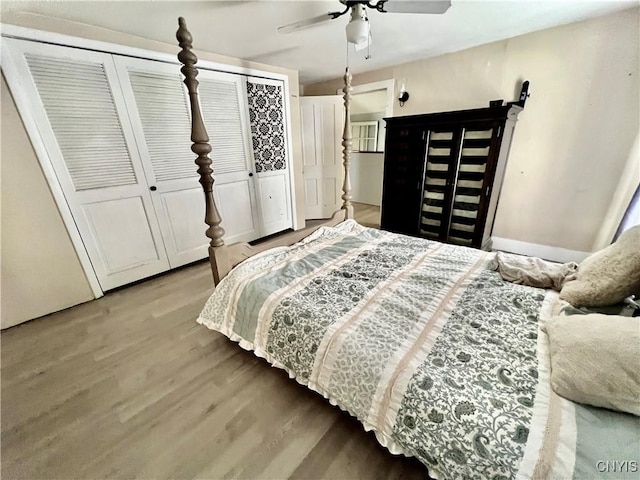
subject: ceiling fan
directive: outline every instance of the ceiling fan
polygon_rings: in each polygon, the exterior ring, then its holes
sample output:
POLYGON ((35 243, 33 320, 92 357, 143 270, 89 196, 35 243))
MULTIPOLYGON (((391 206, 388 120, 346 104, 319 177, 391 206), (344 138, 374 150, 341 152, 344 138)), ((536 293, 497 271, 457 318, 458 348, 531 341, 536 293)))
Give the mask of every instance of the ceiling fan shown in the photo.
POLYGON ((382 13, 442 14, 451 6, 451 0, 379 0, 372 2, 368 0, 339 0, 344 7, 344 11, 336 11, 289 24, 278 28, 278 32, 285 34, 320 24, 337 18, 351 11, 351 17, 346 29, 347 41, 355 45, 356 51, 366 47, 371 41, 371 32, 366 7, 382 13))

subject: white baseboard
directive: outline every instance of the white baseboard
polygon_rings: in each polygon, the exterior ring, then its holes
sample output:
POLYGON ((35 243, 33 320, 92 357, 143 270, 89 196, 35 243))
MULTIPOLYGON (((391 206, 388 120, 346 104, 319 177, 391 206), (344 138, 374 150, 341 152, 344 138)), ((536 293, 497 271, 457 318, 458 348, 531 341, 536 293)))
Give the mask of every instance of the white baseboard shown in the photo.
POLYGON ((538 257, 546 260, 563 263, 570 262, 575 262, 579 263, 591 254, 587 252, 571 250, 563 248, 525 242, 509 239, 497 237, 492 237, 492 249, 529 256, 538 257))

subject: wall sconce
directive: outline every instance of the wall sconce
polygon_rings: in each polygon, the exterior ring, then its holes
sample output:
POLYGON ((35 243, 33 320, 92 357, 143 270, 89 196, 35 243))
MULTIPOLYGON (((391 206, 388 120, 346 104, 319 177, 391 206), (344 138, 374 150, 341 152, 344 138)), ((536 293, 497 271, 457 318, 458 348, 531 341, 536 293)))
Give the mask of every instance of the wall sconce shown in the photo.
POLYGON ((409 94, 406 90, 406 79, 403 78, 401 82, 400 87, 398 93, 398 99, 400 107, 403 107, 405 102, 409 99, 409 94))

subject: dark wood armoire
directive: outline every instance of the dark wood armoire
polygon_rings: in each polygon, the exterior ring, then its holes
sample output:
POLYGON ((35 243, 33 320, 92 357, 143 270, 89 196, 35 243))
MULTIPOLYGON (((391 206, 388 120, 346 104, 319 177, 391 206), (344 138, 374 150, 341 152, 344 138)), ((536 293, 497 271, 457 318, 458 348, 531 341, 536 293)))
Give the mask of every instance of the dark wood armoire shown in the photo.
POLYGON ((515 104, 486 108, 388 118, 386 130, 381 229, 451 243, 487 249, 491 247, 491 231, 515 124, 523 107, 515 104))

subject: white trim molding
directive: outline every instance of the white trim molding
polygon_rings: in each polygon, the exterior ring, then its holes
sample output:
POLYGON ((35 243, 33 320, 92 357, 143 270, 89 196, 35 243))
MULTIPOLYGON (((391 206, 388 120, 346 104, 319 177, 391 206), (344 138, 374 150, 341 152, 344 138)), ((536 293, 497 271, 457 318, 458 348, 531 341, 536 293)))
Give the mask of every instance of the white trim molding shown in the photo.
MULTIPOLYGON (((93 50, 107 53, 180 65, 176 54, 172 54, 85 38, 8 24, 0 23, 1 36, 5 37, 78 48, 84 50, 93 50)), ((287 74, 262 70, 255 68, 234 65, 210 61, 199 58, 198 63, 198 68, 263 78, 283 80, 286 84, 289 79, 287 74)), ((196 55, 201 56, 207 52, 195 50, 196 55)))
POLYGON ((292 112, 290 87, 288 79, 283 79, 283 91, 285 107, 285 118, 287 149, 287 159, 289 167, 289 180, 291 203, 292 225, 293 230, 303 229, 305 225, 300 225, 297 218, 297 210, 296 187, 294 165, 293 136, 292 127, 292 112))
POLYGON ((515 240, 497 237, 492 237, 492 250, 496 250, 523 255, 541 258, 545 260, 563 263, 570 262, 574 262, 579 263, 591 254, 590 253, 581 251, 571 250, 559 247, 531 243, 515 240))
MULTIPOLYGON (((392 79, 357 85, 352 86, 352 95, 366 93, 385 89, 387 98, 385 116, 389 117, 393 116, 393 110, 395 98, 395 80, 392 79)), ((342 96, 342 87, 337 90, 337 94, 342 96)))

